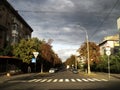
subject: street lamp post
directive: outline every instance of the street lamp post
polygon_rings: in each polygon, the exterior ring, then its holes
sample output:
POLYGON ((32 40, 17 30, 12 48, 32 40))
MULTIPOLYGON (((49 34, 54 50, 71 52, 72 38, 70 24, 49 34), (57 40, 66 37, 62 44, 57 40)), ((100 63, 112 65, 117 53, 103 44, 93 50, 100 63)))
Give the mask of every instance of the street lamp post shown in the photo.
POLYGON ((88 72, 89 75, 91 72, 90 68, 90 64, 89 51, 89 47, 88 34, 86 30, 85 29, 86 37, 87 49, 87 62, 88 68, 87 66, 88 72))
MULTIPOLYGON (((87 30, 84 30, 86 35, 86 39, 87 47, 87 64, 88 74, 92 73, 91 72, 90 67, 90 59, 89 56, 90 58, 89 53, 90 55, 89 50, 89 46, 88 35, 87 30)), ((82 29, 82 31, 83 31, 83 30, 82 29)))
POLYGON ((75 69, 77 69, 78 58, 80 54, 78 53, 80 52, 76 52, 75 57, 75 69))

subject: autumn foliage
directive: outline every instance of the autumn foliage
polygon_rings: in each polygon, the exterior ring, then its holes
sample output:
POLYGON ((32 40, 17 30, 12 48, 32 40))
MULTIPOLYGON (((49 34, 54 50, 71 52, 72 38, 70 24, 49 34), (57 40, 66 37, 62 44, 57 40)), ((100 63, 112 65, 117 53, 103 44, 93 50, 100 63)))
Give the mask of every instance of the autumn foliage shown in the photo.
MULTIPOLYGON (((89 57, 91 65, 93 63, 98 63, 99 61, 100 53, 100 49, 98 45, 97 46, 94 42, 90 42, 88 43, 89 45, 89 57)), ((87 43, 85 41, 78 50, 81 56, 86 57, 87 60, 87 52, 88 54, 87 49, 87 43)))

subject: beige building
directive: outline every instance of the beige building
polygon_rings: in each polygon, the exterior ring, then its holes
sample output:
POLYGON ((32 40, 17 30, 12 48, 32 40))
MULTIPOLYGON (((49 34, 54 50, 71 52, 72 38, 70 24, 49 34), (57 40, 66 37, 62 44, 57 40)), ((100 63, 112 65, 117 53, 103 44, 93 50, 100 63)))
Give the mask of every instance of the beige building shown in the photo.
POLYGON ((1 49, 5 47, 6 45, 10 45, 16 43, 17 43, 23 38, 27 39, 30 38, 31 38, 31 34, 33 31, 33 30, 26 22, 19 14, 7 1, 8 0, 0 0, 0 47, 1 49))
POLYGON ((106 50, 105 50, 108 45, 111 49, 111 53, 114 54, 118 52, 119 42, 119 35, 117 34, 118 35, 110 36, 105 37, 103 41, 99 44, 100 48, 100 53, 101 55, 105 55, 106 50))

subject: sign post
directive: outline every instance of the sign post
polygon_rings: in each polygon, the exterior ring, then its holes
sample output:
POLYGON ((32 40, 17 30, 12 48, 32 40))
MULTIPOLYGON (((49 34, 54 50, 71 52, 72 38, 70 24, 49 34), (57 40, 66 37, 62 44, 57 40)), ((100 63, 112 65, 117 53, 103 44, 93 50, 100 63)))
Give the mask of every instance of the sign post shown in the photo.
POLYGON ((36 63, 37 57, 39 53, 40 52, 33 52, 33 54, 35 58, 36 59, 32 59, 35 64, 35 73, 36 71, 36 63))
POLYGON ((110 81, 110 62, 109 57, 111 54, 111 50, 110 52, 111 49, 109 45, 107 45, 106 48, 106 54, 108 57, 108 77, 110 81))

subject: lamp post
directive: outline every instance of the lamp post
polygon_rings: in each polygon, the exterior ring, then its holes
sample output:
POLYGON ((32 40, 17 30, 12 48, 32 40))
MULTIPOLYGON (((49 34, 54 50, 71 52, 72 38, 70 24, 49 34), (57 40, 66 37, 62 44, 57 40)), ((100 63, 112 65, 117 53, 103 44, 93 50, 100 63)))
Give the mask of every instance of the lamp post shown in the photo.
POLYGON ((86 30, 85 29, 86 37, 87 49, 87 64, 88 74, 92 73, 91 72, 90 68, 90 64, 89 51, 89 47, 88 34, 86 30))
POLYGON ((76 52, 75 55, 75 69, 77 69, 77 68, 78 56, 80 55, 79 52, 76 52))
MULTIPOLYGON (((87 30, 84 30, 86 35, 86 39, 87 47, 87 66, 88 74, 92 73, 91 72, 90 67, 90 60, 89 56, 90 58, 89 53, 90 55, 89 50, 89 43, 87 30)), ((82 29, 82 31, 83 31, 83 30, 82 29)))

